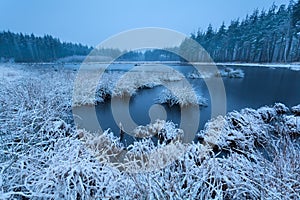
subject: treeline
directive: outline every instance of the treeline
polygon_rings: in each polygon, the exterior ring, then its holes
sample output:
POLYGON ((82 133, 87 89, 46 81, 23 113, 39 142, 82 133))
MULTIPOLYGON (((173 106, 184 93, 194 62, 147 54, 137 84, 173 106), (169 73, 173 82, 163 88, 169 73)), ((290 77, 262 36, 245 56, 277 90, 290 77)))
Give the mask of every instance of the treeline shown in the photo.
POLYGON ((124 61, 209 61, 208 54, 216 62, 300 62, 300 0, 297 3, 291 2, 288 6, 282 5, 278 7, 274 5, 268 10, 261 11, 257 10, 242 20, 233 20, 227 28, 224 23, 215 31, 210 24, 206 31, 199 31, 191 35, 191 38, 187 39, 178 47, 160 50, 159 49, 140 51, 121 51, 118 49, 98 49, 78 44, 62 42, 58 39, 48 35, 41 37, 37 37, 32 34, 30 35, 16 34, 9 31, 0 32, 0 60, 7 60, 12 59, 16 62, 45 62, 54 61, 62 58, 76 56, 86 56, 91 52, 95 59, 106 60, 120 56, 117 60, 124 61), (198 43, 205 49, 200 49, 198 43), (183 56, 183 58, 177 55, 183 56))
POLYGON ((0 57, 3 59, 13 59, 17 62, 42 62, 53 61, 57 59, 69 56, 76 55, 86 55, 93 49, 86 46, 79 44, 68 43, 64 42, 60 42, 60 40, 49 35, 46 35, 42 37, 37 37, 32 34, 30 35, 24 35, 21 33, 18 34, 9 31, 5 32, 0 32, 0 57))
POLYGON ((122 52, 122 55, 116 60, 121 61, 179 61, 182 59, 176 54, 178 52, 179 48, 177 47, 173 48, 159 49, 152 49, 144 51, 136 51, 122 52), (177 52, 176 53, 172 53, 175 52, 177 52))
MULTIPOLYGON (((296 3, 291 2, 288 6, 282 5, 278 7, 274 5, 267 11, 260 11, 256 10, 249 16, 242 20, 233 20, 227 28, 224 24, 216 31, 214 30, 210 24, 208 28, 205 32, 199 31, 190 37, 195 40, 204 47, 204 48, 216 62, 230 62, 234 61, 239 62, 291 62, 300 61, 300 0, 296 3)), ((201 51, 196 48, 190 47, 190 41, 186 40, 181 45, 181 49, 183 50, 189 46, 189 60, 194 61, 201 61, 201 51)))
POLYGON ((118 49, 108 48, 94 48, 86 46, 86 45, 62 42, 58 39, 48 35, 41 37, 37 37, 32 34, 30 35, 25 35, 21 33, 13 33, 9 31, 0 32, 0 61, 4 62, 11 60, 15 62, 50 62, 60 60, 63 62, 83 62, 85 57, 90 54, 88 61, 106 61, 112 58, 117 58, 117 61, 155 61, 160 60, 164 61, 169 60, 179 60, 179 57, 166 50, 148 50, 143 52, 137 51, 122 51, 118 49))
POLYGON ((60 40, 49 35, 46 35, 42 37, 37 37, 32 34, 30 35, 25 35, 21 33, 17 34, 9 31, 0 32, 0 57, 2 61, 12 59, 16 62, 45 62, 54 61, 60 58, 76 55, 88 55, 92 48, 81 44, 77 44, 62 42, 60 40))
POLYGON ((251 15, 247 15, 245 19, 241 20, 233 20, 227 28, 224 23, 215 31, 210 24, 206 31, 199 31, 191 35, 191 37, 182 42, 179 48, 173 48, 172 51, 178 53, 178 55, 167 51, 171 49, 159 50, 148 50, 142 53, 131 52, 121 58, 127 59, 151 61, 200 61, 210 61, 209 55, 215 62, 257 62, 261 63, 268 62, 300 62, 300 0, 296 4, 292 0, 288 6, 285 5, 277 6, 273 4, 269 10, 255 10, 251 15), (203 48, 199 48, 198 42, 203 48))

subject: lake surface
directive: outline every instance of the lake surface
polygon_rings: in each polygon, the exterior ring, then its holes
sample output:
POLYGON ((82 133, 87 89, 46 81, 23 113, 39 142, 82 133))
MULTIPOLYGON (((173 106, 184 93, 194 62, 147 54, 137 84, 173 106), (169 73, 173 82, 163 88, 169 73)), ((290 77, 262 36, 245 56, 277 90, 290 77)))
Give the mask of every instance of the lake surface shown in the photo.
MULTIPOLYGON (((227 112, 228 112, 245 108, 252 108, 256 109, 265 105, 272 105, 277 102, 281 102, 290 107, 300 103, 300 71, 295 71, 283 68, 272 68, 253 66, 228 66, 229 67, 235 69, 242 69, 245 74, 245 78, 231 78, 223 77, 226 94, 226 100, 227 112)), ((162 85, 151 89, 143 89, 138 91, 137 94, 130 98, 129 107, 130 116, 135 123, 141 125, 145 125, 151 122, 149 111, 156 102, 155 100, 164 88, 162 85)), ((211 101, 208 89, 203 79, 187 79, 196 91, 208 100, 208 107, 200 107, 200 121, 198 121, 198 130, 203 129, 206 122, 211 119, 211 101)), ((114 119, 111 108, 111 100, 104 102, 95 106, 98 120, 103 130, 110 128, 117 136, 120 131, 118 124, 114 119)), ((181 118, 181 108, 178 106, 171 107, 167 105, 163 105, 166 112, 166 120, 170 120, 177 124, 180 124, 181 118)), ((124 73, 134 67, 134 64, 113 64, 107 69, 113 71, 124 71, 124 73)), ((168 65, 186 76, 187 74, 195 70, 194 66, 186 65, 168 65)), ((219 69, 224 69, 226 66, 218 66, 219 69)), ((128 139, 127 142, 131 143, 133 139, 128 139)))

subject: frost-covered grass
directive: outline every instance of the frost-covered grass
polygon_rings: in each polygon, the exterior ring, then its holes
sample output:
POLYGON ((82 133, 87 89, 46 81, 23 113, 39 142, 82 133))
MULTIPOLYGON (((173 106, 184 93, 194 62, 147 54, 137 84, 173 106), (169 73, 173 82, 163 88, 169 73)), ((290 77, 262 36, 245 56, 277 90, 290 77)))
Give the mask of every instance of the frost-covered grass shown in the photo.
POLYGON ((207 99, 203 97, 196 93, 194 89, 190 87, 173 87, 170 89, 163 89, 159 96, 156 100, 157 103, 163 104, 167 104, 171 106, 176 105, 180 105, 181 107, 185 106, 194 105, 206 106, 207 104, 207 99))
POLYGON ((214 76, 219 77, 237 78, 244 78, 245 74, 242 69, 235 69, 227 67, 228 68, 218 70, 213 73, 211 72, 209 73, 205 71, 203 71, 200 73, 197 71, 193 71, 189 73, 188 73, 187 77, 193 79, 202 79, 214 77, 214 76))
POLYGON ((118 138, 108 131, 101 135, 76 129, 73 123, 71 112, 72 84, 75 78, 75 73, 70 71, 40 70, 26 71, 32 76, 21 76, 14 80, 1 79, 0 88, 0 199, 22 199, 26 197, 32 199, 178 199, 300 199, 300 147, 298 139, 300 134, 297 107, 293 107, 292 112, 282 104, 277 104, 271 107, 264 107, 257 110, 245 109, 239 112, 232 112, 223 117, 219 117, 208 122, 204 130, 199 136, 203 142, 197 142, 190 144, 181 144, 180 139, 183 132, 171 122, 159 122, 138 128, 140 132, 150 131, 165 136, 157 146, 149 139, 145 138, 128 147, 124 147, 118 138), (226 154, 219 155, 220 150, 226 154))
POLYGON ((188 78, 195 79, 199 79, 210 78, 214 76, 214 75, 210 70, 209 72, 205 71, 204 70, 199 73, 199 72, 195 70, 196 71, 189 72, 187 75, 188 78))
POLYGON ((173 82, 179 81, 183 79, 183 75, 175 71, 150 71, 152 70, 144 71, 134 71, 124 72, 108 71, 99 76, 100 72, 96 70, 86 70, 78 77, 78 81, 74 88, 76 94, 73 100, 74 105, 78 106, 85 105, 92 105, 104 102, 107 98, 116 97, 122 98, 125 97, 130 97, 136 94, 137 91, 144 88, 152 88, 156 86, 162 85, 173 82))
POLYGON ((161 144, 165 141, 182 140, 183 134, 183 130, 179 129, 178 130, 173 122, 165 122, 167 121, 157 119, 154 123, 151 123, 145 126, 141 126, 143 125, 137 127, 133 130, 134 136, 140 138, 148 138, 154 136, 158 137, 159 141, 159 144, 161 144))
POLYGON ((244 78, 245 74, 243 71, 244 70, 238 69, 228 68, 228 67, 226 68, 221 70, 216 73, 216 76, 221 77, 237 78, 244 78))
POLYGON ((12 64, 6 63, 0 63, 0 70, 1 68, 0 75, 0 79, 4 81, 14 81, 23 77, 24 76, 28 75, 30 73, 28 73, 23 70, 24 66, 20 65, 16 65, 12 66, 12 64))
POLYGON ((294 115, 299 116, 300 114, 300 104, 296 106, 293 106, 291 109, 291 111, 292 111, 294 115))

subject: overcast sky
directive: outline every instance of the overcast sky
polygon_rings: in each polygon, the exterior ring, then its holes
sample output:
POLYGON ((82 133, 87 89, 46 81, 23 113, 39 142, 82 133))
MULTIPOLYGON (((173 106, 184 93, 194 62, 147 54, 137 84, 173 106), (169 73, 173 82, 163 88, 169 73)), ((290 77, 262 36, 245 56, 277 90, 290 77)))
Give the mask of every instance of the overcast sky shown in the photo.
POLYGON ((150 27, 159 27, 172 29, 187 34, 197 31, 199 29, 205 30, 210 22, 215 29, 220 26, 223 21, 228 25, 232 19, 240 18, 244 18, 248 12, 250 15, 254 9, 268 9, 274 3, 277 5, 288 4, 290 0, 184 0, 99 0, 25 0, 0 0, 0 31, 5 30, 9 30, 14 32, 31 33, 41 36, 45 34, 49 34, 59 38, 64 41, 78 42, 94 46, 111 36, 123 31, 135 28, 150 27))

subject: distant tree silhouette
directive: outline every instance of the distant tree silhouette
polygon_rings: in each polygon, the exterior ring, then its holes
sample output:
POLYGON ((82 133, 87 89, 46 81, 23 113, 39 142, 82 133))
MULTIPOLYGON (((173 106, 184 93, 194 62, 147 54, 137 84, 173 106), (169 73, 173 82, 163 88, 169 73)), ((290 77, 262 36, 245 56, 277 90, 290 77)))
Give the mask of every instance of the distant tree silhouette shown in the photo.
POLYGON ((41 37, 37 37, 32 34, 30 35, 16 34, 9 31, 0 32, 0 58, 5 60, 13 58, 17 62, 45 62, 54 61, 60 58, 76 55, 87 55, 92 51, 92 55, 98 55, 116 58, 120 61, 201 61, 207 61, 208 55, 216 62, 291 62, 300 61, 300 0, 295 3, 292 0, 288 6, 282 5, 278 7, 273 4, 268 11, 262 10, 263 11, 255 10, 251 15, 247 15, 244 20, 232 20, 227 28, 224 23, 215 31, 210 23, 206 31, 198 30, 197 33, 191 34, 191 38, 183 41, 179 47, 160 49, 151 49, 143 51, 122 51, 118 49, 98 49, 78 44, 62 42, 58 39, 48 35, 41 37), (190 40, 196 40, 206 51, 206 52, 190 40), (183 55, 184 59, 178 55, 183 55))
MULTIPOLYGON (((216 62, 289 62, 300 61, 300 0, 295 4, 292 0, 288 6, 282 5, 278 7, 273 4, 271 8, 267 12, 263 10, 264 11, 255 10, 251 15, 247 15, 242 21, 236 20, 231 21, 230 25, 226 28, 224 22, 216 32, 210 24, 205 32, 198 31, 196 34, 192 34, 191 38, 195 40, 205 48, 205 49, 216 62)), ((190 49, 189 60, 196 61, 201 61, 201 53, 199 49, 190 49)), ((186 41, 182 43, 180 48, 184 50, 186 48, 186 41)))
POLYGON ((26 35, 13 33, 9 31, 0 32, 0 58, 5 59, 9 59, 13 58, 17 62, 44 62, 53 61, 60 58, 68 56, 77 55, 86 55, 93 49, 90 47, 79 44, 60 42, 60 40, 49 35, 45 35, 44 37, 37 37, 32 34, 30 35, 26 35))

